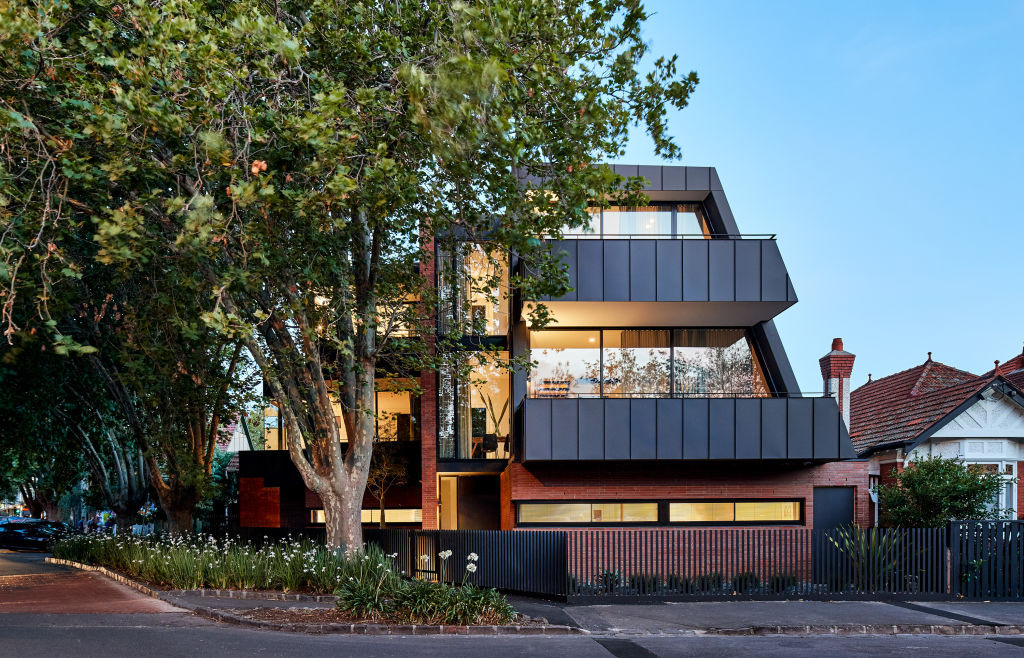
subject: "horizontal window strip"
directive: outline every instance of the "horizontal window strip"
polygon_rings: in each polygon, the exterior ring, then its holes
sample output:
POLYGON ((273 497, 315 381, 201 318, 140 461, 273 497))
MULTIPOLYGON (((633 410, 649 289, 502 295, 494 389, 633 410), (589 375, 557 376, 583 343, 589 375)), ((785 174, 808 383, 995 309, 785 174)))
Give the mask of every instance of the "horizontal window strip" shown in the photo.
POLYGON ((786 500, 728 500, 656 501, 534 501, 518 503, 518 525, 528 526, 675 525, 742 525, 803 524, 803 501, 798 499, 786 500))
MULTIPOLYGON (((418 508, 389 508, 384 510, 385 523, 422 523, 422 510, 418 508)), ((378 509, 361 509, 361 523, 379 523, 381 511, 378 509)), ((320 509, 310 510, 310 521, 314 524, 325 524, 325 515, 324 510, 320 509)))

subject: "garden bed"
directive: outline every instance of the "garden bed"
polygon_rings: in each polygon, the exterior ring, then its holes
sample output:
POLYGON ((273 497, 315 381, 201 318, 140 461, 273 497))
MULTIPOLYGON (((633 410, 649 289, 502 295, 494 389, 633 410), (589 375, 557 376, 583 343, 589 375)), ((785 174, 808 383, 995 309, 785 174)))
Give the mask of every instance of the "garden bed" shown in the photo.
MULTIPOLYGON (((305 540, 288 540, 259 545, 211 537, 112 537, 104 535, 69 536, 53 546, 54 558, 111 570, 115 578, 131 580, 138 589, 189 590, 205 589, 238 590, 238 598, 264 598, 254 592, 271 589, 275 598, 306 592, 318 598, 334 595, 338 617, 358 623, 384 621, 388 623, 415 625, 499 626, 516 622, 520 617, 502 594, 491 588, 476 587, 467 580, 477 570, 478 554, 469 554, 461 583, 453 584, 408 578, 394 565, 395 554, 387 554, 371 544, 351 555, 305 540)), ((452 551, 443 551, 437 555, 443 561, 452 557, 452 551)))

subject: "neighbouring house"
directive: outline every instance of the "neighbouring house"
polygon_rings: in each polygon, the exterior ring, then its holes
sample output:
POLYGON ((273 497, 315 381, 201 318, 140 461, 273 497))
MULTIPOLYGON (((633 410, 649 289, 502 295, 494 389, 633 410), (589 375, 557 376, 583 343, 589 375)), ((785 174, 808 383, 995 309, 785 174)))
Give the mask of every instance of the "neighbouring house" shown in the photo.
MULTIPOLYGON (((915 460, 928 456, 956 457, 1006 476, 1006 486, 998 501, 993 501, 993 507, 1008 511, 1015 518, 1024 518, 1024 487, 1018 487, 1016 480, 1024 463, 1024 352, 986 373, 978 375, 934 361, 930 352, 926 360, 918 366, 878 379, 872 378, 849 394, 850 431, 854 446, 860 456, 869 459, 872 487, 892 482, 895 476, 915 460)), ((877 523, 877 511, 872 504, 872 515, 877 523)))
MULTIPOLYGON (((840 407, 848 396, 838 385, 825 396, 801 393, 773 319, 798 301, 774 235, 741 235, 714 167, 615 166, 617 173, 645 178, 651 206, 594 209, 591 230, 567 236, 553 244, 568 269, 572 290, 558 299, 522 300, 516 295, 497 305, 465 285, 447 293, 456 300, 450 317, 438 317, 440 332, 469 318, 486 320, 487 334, 464 340, 461 355, 472 362, 479 345, 495 346, 511 356, 529 353, 536 364, 530 373, 478 367, 471 382, 443 370, 421 375, 419 398, 402 389, 402 381, 378 379, 378 435, 400 443, 408 465, 407 482, 387 493, 384 515, 387 523, 434 529, 507 529, 548 527, 769 526, 829 527, 853 521, 869 523, 868 462, 857 459, 840 407), (528 327, 523 309, 539 300, 546 304, 556 323, 539 332, 528 327)), ((285 440, 274 410, 268 410, 268 450, 240 453, 241 521, 250 529, 317 527, 324 520, 318 497, 306 489, 283 447, 285 440)), ((438 248, 434 266, 469 272, 488 263, 480 248, 466 260, 438 248)), ((378 502, 368 492, 364 500, 364 523, 379 522, 378 502)), ((524 267, 513 253, 501 274, 505 282, 524 267)))

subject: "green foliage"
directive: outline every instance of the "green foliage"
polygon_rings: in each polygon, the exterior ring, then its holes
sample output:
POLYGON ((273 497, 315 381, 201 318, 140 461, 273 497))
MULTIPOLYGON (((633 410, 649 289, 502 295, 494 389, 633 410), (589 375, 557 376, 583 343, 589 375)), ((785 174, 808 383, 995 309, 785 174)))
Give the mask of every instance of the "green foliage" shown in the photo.
MULTIPOLYGON (((329 540, 335 544, 359 537, 359 525, 338 534, 340 519, 360 505, 373 441, 373 381, 381 357, 405 373, 439 367, 448 351, 425 348, 459 343, 459 330, 430 341, 410 340, 395 329, 412 325, 425 335, 434 332, 434 314, 461 276, 442 270, 440 292, 431 277, 436 246, 466 252, 467 244, 451 245, 451 235, 486 244, 495 265, 515 251, 529 268, 510 282, 528 300, 565 292, 568 275, 543 236, 589 224, 588 205, 643 202, 641 179, 624 180, 599 163, 622 156, 628 131, 639 124, 652 139, 654 156, 676 158, 681 150, 667 133, 667 112, 686 105, 698 76, 679 73, 675 56, 648 61, 642 28, 648 14, 638 0, 495 0, 491 2, 178 0, 45 0, 32 3, 0 2, 0 224, 0 283, 5 291, 1 319, 7 335, 44 330, 58 352, 105 351, 59 316, 85 307, 87 321, 110 294, 118 310, 110 364, 125 365, 123 387, 139 401, 139 419, 163 419, 139 431, 163 506, 188 507, 209 477, 209 451, 186 452, 187 427, 217 416, 215 399, 234 345, 243 344, 257 366, 295 444, 291 454, 308 486, 336 504, 325 504, 329 540), (350 436, 344 456, 328 390, 336 393, 350 436)), ((529 315, 539 325, 550 319, 542 304, 529 315)), ((470 283, 493 292, 494 275, 470 283)), ((525 367, 526 356, 517 356, 510 366, 525 367)))
POLYGON ((761 585, 760 580, 756 573, 751 571, 737 573, 732 579, 732 587, 734 592, 741 594, 748 594, 758 589, 761 585))
POLYGON ((695 578, 691 582, 691 592, 698 593, 707 593, 718 592, 722 589, 724 581, 723 575, 718 572, 711 572, 713 573, 703 574, 695 578))
POLYGON ((338 591, 337 607, 356 616, 372 619, 384 619, 400 623, 468 625, 473 624, 504 624, 514 620, 515 612, 503 595, 491 588, 482 588, 466 582, 456 585, 418 579, 406 580, 390 578, 393 569, 382 574, 368 573, 364 578, 352 577, 342 584, 338 591))
POLYGON ((988 507, 998 497, 1008 480, 997 473, 986 472, 977 466, 966 464, 962 460, 930 457, 917 461, 899 474, 894 471, 896 484, 880 486, 878 495, 883 521, 888 525, 899 527, 943 527, 953 520, 985 519, 991 517, 988 507))
POLYGON ((798 580, 795 574, 788 572, 780 572, 770 575, 766 583, 770 592, 777 594, 785 592, 789 588, 794 587, 798 584, 798 580))
POLYGON ((888 588, 897 569, 902 543, 898 530, 885 528, 861 528, 855 525, 850 525, 826 531, 825 535, 827 542, 837 549, 841 557, 838 563, 840 572, 829 576, 829 585, 842 589, 847 582, 860 591, 871 591, 888 588))
POLYGON ((156 585, 182 589, 209 588, 264 589, 329 594, 351 578, 363 582, 387 577, 386 582, 390 588, 399 578, 390 557, 372 544, 361 553, 349 556, 308 540, 287 539, 258 546, 250 543, 201 535, 146 537, 88 534, 68 537, 53 546, 54 557, 109 567, 156 585))

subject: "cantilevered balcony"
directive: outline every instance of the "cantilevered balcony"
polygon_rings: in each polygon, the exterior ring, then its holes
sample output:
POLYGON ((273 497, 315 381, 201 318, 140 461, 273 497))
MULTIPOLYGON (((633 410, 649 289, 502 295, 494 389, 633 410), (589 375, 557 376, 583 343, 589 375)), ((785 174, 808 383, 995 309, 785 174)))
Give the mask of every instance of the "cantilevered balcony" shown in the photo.
POLYGON ((567 266, 571 291, 562 297, 542 299, 560 326, 750 326, 770 320, 798 301, 775 239, 770 236, 753 237, 727 236, 694 239, 658 238, 647 235, 627 239, 604 236, 600 239, 564 239, 553 244, 567 266))
POLYGON ((840 416, 836 401, 829 397, 760 397, 674 398, 625 397, 621 398, 524 398, 517 408, 518 453, 522 461, 707 460, 827 461, 855 457, 847 429, 840 416))

